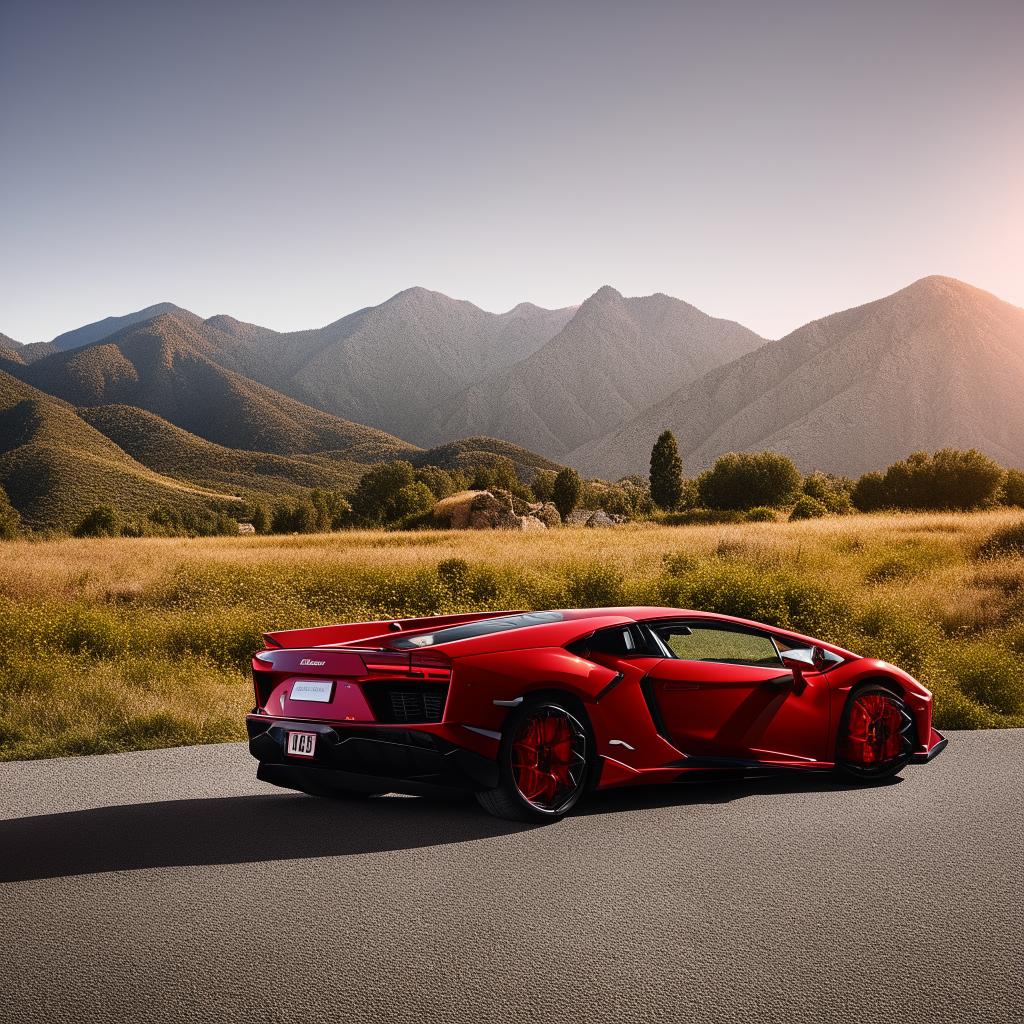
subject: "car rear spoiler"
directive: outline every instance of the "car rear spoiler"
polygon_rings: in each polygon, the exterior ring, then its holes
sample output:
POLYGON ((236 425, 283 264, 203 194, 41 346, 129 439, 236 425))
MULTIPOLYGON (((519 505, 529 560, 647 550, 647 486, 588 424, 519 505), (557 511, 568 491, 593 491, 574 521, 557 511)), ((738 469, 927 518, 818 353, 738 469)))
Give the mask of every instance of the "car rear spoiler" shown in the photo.
POLYGON ((378 637, 385 637, 401 632, 413 632, 450 626, 497 617, 522 613, 514 611, 492 611, 486 612, 470 613, 333 625, 269 632, 262 635, 268 649, 286 649, 348 644, 378 637))

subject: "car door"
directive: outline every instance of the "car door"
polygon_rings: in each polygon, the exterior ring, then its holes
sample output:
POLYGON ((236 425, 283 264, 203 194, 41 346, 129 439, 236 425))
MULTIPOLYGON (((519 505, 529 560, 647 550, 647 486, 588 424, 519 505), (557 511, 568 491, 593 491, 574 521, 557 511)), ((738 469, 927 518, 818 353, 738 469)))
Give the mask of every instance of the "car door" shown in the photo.
POLYGON ((807 673, 798 681, 779 657, 779 642, 771 633, 714 619, 683 620, 647 622, 666 656, 650 668, 644 682, 645 693, 661 732, 679 749, 692 758, 720 758, 774 763, 823 761, 829 713, 828 686, 821 673, 807 673))

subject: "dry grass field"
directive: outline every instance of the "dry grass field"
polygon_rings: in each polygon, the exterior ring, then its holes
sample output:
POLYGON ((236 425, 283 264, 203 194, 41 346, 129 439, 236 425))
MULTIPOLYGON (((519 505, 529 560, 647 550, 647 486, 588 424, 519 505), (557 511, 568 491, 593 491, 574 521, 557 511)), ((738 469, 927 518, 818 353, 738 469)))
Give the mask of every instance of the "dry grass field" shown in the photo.
POLYGON ((936 692, 939 726, 963 728, 1024 725, 1024 540, 983 547, 992 537, 1021 525, 1021 513, 855 516, 786 523, 672 527, 638 524, 607 530, 566 529, 524 536, 497 532, 355 532, 287 537, 22 541, 0 544, 0 759, 14 759, 243 739, 242 717, 252 704, 247 662, 263 630, 331 622, 481 608, 525 608, 650 603, 719 610, 795 628, 903 666, 936 692))

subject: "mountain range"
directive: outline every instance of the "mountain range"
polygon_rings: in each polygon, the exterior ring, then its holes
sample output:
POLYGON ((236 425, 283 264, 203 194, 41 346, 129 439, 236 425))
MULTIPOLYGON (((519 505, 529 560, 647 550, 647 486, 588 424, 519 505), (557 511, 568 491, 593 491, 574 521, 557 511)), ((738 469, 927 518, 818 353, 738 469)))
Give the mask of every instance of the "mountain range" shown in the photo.
POLYGON ((159 491, 187 502, 348 486, 373 462, 390 458, 468 468, 501 454, 512 458, 523 477, 565 463, 605 479, 645 471, 653 440, 667 427, 675 432, 689 473, 705 468, 723 451, 773 449, 791 455, 801 468, 853 473, 880 468, 918 448, 977 447, 1008 465, 1024 467, 1024 311, 952 278, 928 277, 885 298, 814 321, 773 342, 664 294, 628 298, 606 285, 577 307, 549 310, 524 302, 498 315, 427 289, 413 288, 319 328, 285 334, 222 314, 205 319, 168 302, 78 327, 47 342, 23 345, 0 334, 0 481, 28 522, 44 525, 63 520, 83 495, 118 489, 144 503, 159 491), (33 462, 46 466, 52 494, 26 483, 33 462), (79 482, 60 495, 65 472, 79 482))
POLYGON ((855 474, 882 468, 916 450, 946 447, 978 448, 1007 466, 1024 467, 1024 310, 952 278, 932 276, 879 300, 811 322, 792 333, 713 370, 643 412, 613 432, 568 454, 565 459, 587 473, 611 477, 632 471, 648 457, 653 437, 668 427, 676 433, 688 471, 699 472, 723 452, 769 449, 791 456, 800 468, 855 474))

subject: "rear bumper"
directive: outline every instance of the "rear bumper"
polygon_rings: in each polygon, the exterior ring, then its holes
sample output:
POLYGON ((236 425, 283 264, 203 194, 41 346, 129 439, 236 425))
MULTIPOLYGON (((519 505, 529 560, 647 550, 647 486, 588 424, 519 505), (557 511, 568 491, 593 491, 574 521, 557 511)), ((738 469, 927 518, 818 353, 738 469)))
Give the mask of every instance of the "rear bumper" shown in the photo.
POLYGON ((911 759, 912 763, 927 763, 944 750, 948 743, 948 739, 933 729, 931 735, 929 744, 927 748, 914 753, 911 759))
POLYGON ((427 793, 440 790, 479 790, 495 788, 498 784, 497 763, 493 760, 460 746, 435 732, 406 727, 365 727, 287 720, 251 715, 246 718, 250 752, 260 763, 258 777, 265 781, 290 788, 302 788, 303 781, 316 782, 320 786, 412 793, 427 793), (286 754, 287 733, 292 730, 317 733, 315 755, 312 759, 291 757, 286 754))

